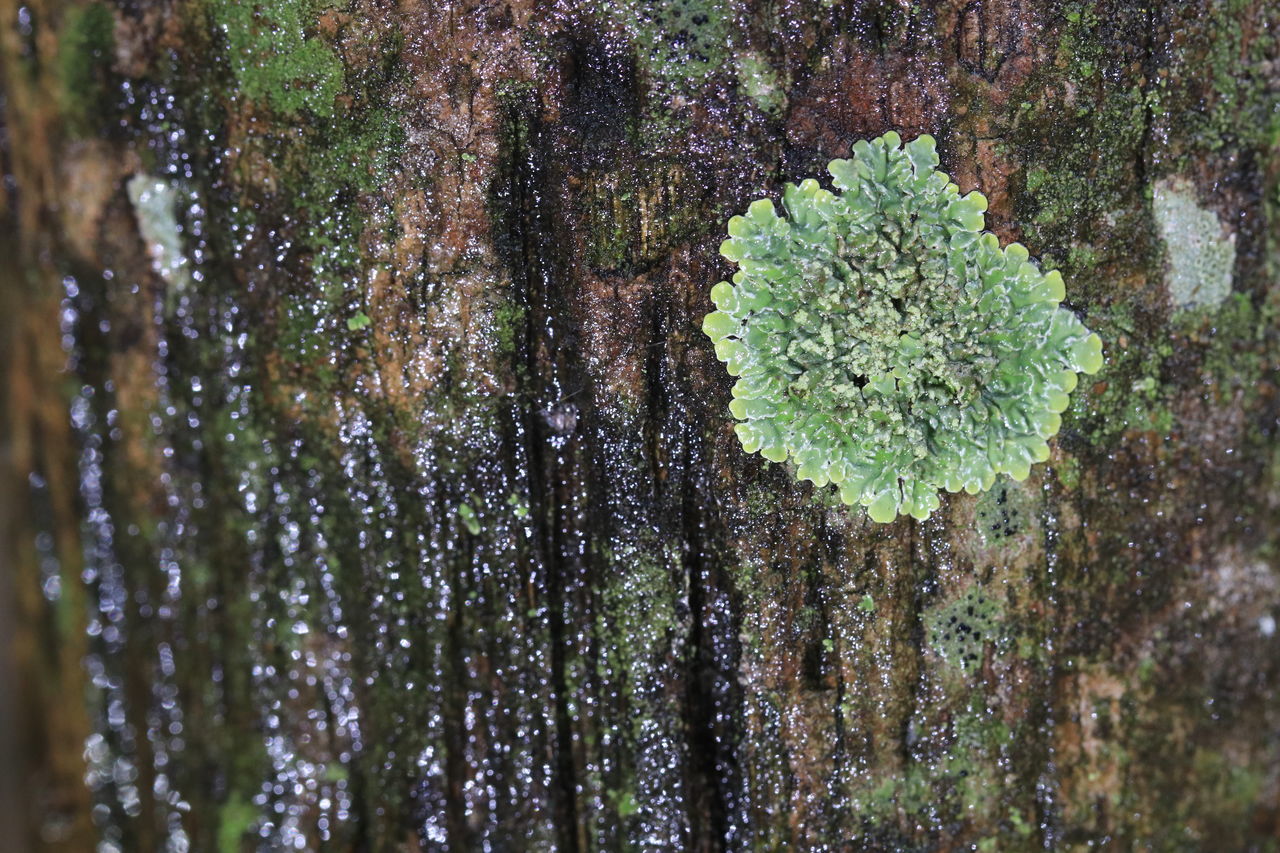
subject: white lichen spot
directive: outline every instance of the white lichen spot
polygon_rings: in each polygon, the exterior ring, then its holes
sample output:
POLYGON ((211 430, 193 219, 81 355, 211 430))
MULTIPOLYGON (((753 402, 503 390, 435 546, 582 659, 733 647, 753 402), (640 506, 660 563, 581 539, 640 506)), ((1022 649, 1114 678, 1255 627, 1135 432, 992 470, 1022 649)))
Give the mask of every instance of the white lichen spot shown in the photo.
POLYGON ((132 177, 127 184, 127 191, 133 207, 136 220, 154 270, 179 293, 188 286, 191 280, 188 261, 182 250, 182 231, 175 214, 178 197, 177 189, 169 182, 152 176, 140 174, 132 177))
POLYGON ((1235 235, 1221 223, 1215 213, 1198 205, 1194 188, 1189 181, 1181 178, 1169 178, 1157 182, 1153 189, 1153 213, 1166 249, 1167 264, 1166 281, 1174 308, 1179 309, 1215 308, 1228 296, 1232 287, 1232 272, 1236 256, 1235 235))

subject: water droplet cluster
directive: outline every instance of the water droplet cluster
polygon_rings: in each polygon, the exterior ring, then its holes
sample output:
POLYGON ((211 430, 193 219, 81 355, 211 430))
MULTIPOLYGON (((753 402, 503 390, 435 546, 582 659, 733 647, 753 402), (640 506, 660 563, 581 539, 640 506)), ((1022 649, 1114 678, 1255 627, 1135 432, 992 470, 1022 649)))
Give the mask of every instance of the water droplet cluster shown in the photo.
POLYGON ((835 193, 811 179, 784 188, 785 217, 766 198, 752 203, 746 215, 731 217, 721 253, 740 267, 732 282, 719 282, 710 293, 717 310, 705 316, 703 328, 736 381, 730 407, 743 448, 776 462, 793 461, 798 478, 837 486, 843 503, 866 506, 873 521, 889 522, 902 512, 923 520, 939 505, 938 490, 978 492, 990 488, 998 474, 1024 479, 1033 463, 1048 459, 1047 440, 1057 432, 1079 372, 1094 374, 1102 365, 1101 340, 1060 305, 1065 287, 1058 272, 1042 273, 1021 244, 1001 245, 985 228, 986 199, 976 191, 965 195, 939 170, 934 138, 924 134, 906 145, 892 132, 854 145, 853 158, 829 163, 835 193))

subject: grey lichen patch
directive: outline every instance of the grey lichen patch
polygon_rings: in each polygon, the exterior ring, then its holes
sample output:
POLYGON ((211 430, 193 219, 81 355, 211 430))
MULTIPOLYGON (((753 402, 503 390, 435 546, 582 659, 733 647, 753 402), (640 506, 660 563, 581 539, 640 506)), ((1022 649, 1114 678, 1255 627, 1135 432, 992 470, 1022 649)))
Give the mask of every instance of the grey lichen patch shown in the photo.
POLYGON ((702 326, 736 382, 730 407, 743 448, 776 462, 793 461, 797 477, 821 486, 835 483, 843 503, 864 505, 873 521, 889 522, 902 512, 923 520, 940 505, 938 490, 977 492, 990 488, 1001 473, 1025 480, 1032 464, 1049 458, 1048 439, 1057 433, 1079 372, 1096 373, 1103 363, 1100 339, 1060 304, 1066 292, 1059 272, 1042 273, 1019 243, 1001 247, 995 235, 984 231, 986 199, 976 192, 963 196, 938 165, 933 138, 924 135, 906 145, 893 133, 854 145, 854 158, 829 163, 836 193, 809 179, 783 190, 784 218, 767 198, 752 202, 746 215, 731 217, 721 253, 739 266, 732 283, 720 281, 710 293, 718 310, 707 315, 702 326))
POLYGON ((1198 204, 1194 187, 1183 178, 1168 178, 1157 182, 1153 189, 1152 210, 1161 236, 1165 245, 1167 262, 1166 281, 1172 304, 1177 309, 1216 308, 1232 290, 1232 274, 1236 256, 1235 235, 1221 223, 1216 215, 1198 204))
POLYGON ((330 46, 313 33, 316 18, 328 4, 322 0, 280 0, 267 4, 244 3, 233 0, 206 0, 216 25, 226 40, 228 58, 242 93, 250 99, 268 101, 278 112, 293 113, 306 109, 323 118, 334 115, 334 99, 344 86, 344 70, 340 59, 330 46))
POLYGON ((949 664, 967 671, 981 665, 987 643, 998 641, 1002 621, 1003 609, 999 601, 987 594, 982 588, 975 586, 965 591, 961 596, 926 612, 924 618, 927 641, 930 648, 949 664))

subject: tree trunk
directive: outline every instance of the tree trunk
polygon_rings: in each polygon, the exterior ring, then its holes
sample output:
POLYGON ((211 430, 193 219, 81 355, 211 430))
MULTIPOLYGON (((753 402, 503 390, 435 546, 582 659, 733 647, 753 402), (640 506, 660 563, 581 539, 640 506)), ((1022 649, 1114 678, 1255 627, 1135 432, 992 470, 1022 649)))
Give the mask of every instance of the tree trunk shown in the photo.
POLYGON ((433 2, 0 0, 0 300, 4 435, 2 619, 16 691, 8 700, 14 845, 47 850, 603 850, 1274 849, 1280 838, 1279 572, 1280 9, 1267 0, 1128 0, 433 2), (730 381, 699 329, 711 286, 733 271, 717 252, 728 217, 887 130, 937 136, 944 170, 991 201, 987 227, 1063 272, 1068 306, 1105 340, 1106 367, 1076 391, 1048 463, 977 496, 949 495, 930 519, 879 525, 739 446, 727 409, 730 381))

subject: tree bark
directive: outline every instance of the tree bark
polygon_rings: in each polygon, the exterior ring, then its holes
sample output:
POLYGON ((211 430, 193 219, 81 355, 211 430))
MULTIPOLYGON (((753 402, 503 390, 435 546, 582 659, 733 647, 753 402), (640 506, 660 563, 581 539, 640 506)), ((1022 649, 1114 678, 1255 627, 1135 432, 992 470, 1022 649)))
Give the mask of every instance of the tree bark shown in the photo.
POLYGON ((667 1, 315 2, 0 0, 0 268, 5 584, 0 590, 13 681, 10 776, 18 848, 61 850, 603 850, 1272 849, 1280 838, 1280 576, 1277 572, 1280 252, 1280 10, 1266 0, 667 1), (1107 366, 1076 391, 1048 462, 979 496, 950 495, 930 520, 877 525, 738 445, 727 409, 730 381, 699 329, 711 286, 733 271, 717 253, 727 218, 886 130, 936 136, 946 172, 989 198, 988 227, 1064 273, 1068 306, 1105 340, 1107 366))

